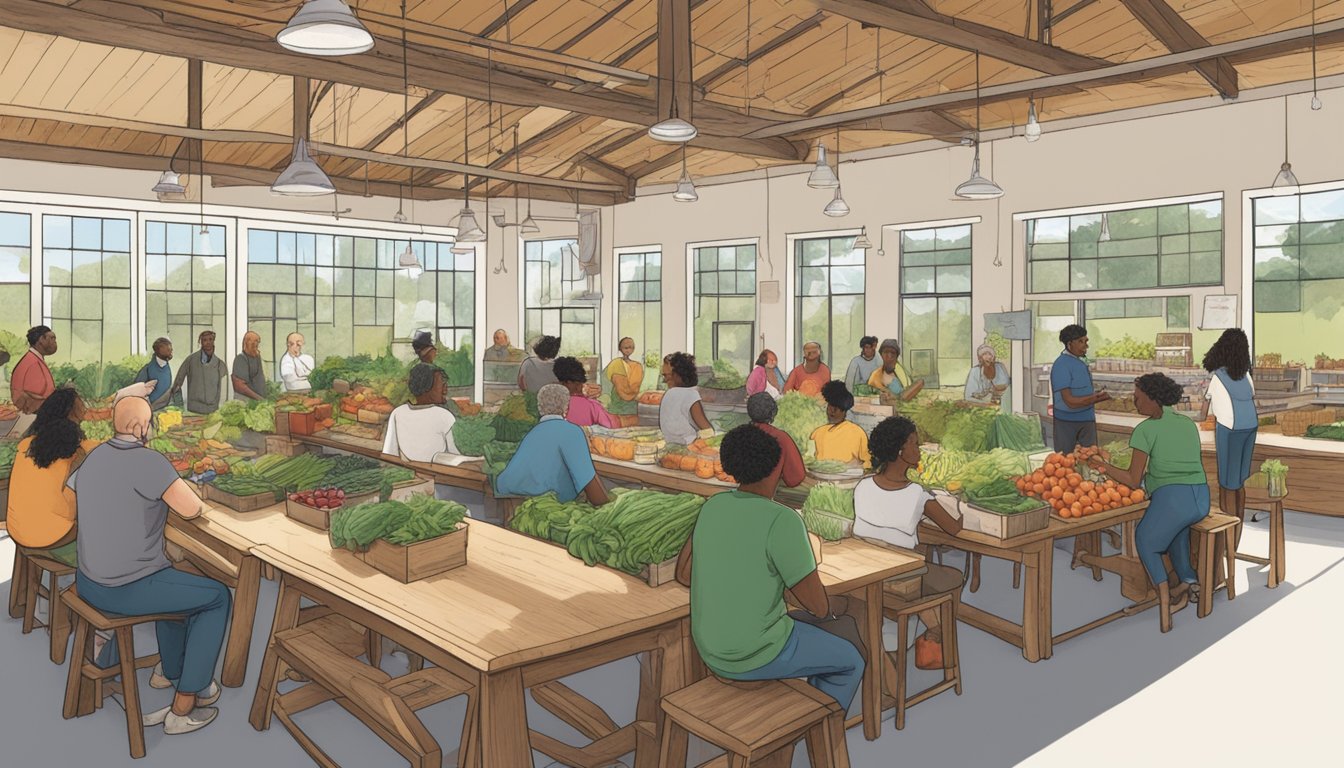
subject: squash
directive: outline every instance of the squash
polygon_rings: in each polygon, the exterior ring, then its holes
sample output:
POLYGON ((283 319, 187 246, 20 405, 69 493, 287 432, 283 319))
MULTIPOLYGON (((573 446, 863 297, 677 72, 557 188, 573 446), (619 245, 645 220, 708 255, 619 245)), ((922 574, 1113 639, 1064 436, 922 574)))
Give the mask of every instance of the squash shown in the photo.
POLYGON ((713 478, 715 474, 713 461, 706 458, 700 458, 696 460, 694 472, 697 477, 705 479, 713 478))
POLYGON ((611 438, 606 441, 607 455, 616 460, 633 461, 636 447, 633 441, 625 439, 611 438))
POLYGON ((660 405, 663 397, 663 392, 659 390, 651 390, 640 394, 637 401, 641 404, 652 405, 660 405))
POLYGON ((698 458, 691 454, 685 454, 680 456, 680 471, 692 472, 696 469, 698 458))
POLYGON ((608 438, 596 434, 591 437, 593 452, 598 455, 605 456, 609 456, 608 438))
POLYGON ((660 465, 665 468, 679 471, 681 467, 681 457, 675 454, 665 454, 660 461, 660 465))

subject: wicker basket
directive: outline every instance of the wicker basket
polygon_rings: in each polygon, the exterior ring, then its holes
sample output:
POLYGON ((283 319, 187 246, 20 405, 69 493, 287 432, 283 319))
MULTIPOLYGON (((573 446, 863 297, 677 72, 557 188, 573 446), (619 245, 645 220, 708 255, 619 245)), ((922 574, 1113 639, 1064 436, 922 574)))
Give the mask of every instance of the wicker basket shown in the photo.
POLYGON ((1339 420, 1340 416, 1339 409, 1328 408, 1312 410, 1307 409, 1290 411, 1278 414, 1276 419, 1282 434, 1286 436, 1305 436, 1308 427, 1315 425, 1329 424, 1339 420))

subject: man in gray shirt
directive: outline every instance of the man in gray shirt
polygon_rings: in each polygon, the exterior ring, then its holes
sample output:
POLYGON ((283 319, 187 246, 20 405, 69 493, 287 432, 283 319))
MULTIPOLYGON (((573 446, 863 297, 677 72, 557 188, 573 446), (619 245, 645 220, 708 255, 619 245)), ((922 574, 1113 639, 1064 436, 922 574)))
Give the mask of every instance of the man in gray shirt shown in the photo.
POLYGON ((260 352, 260 335, 253 331, 249 331, 244 335, 242 343, 243 347, 242 352, 235 357, 232 367, 231 377, 235 400, 258 400, 266 398, 267 384, 260 352))
POLYGON ((210 414, 217 410, 220 404, 223 381, 228 377, 229 372, 224 362, 215 355, 215 343, 216 333, 207 329, 199 335, 200 350, 187 357, 180 367, 170 392, 174 395, 180 391, 185 380, 187 384, 186 409, 197 414, 210 414))
MULTIPOLYGON (((151 677, 151 686, 177 689, 171 706, 144 716, 144 725, 163 724, 170 735, 192 732, 210 723, 218 713, 211 705, 219 698, 219 685, 212 677, 230 620, 230 592, 218 581, 174 569, 164 553, 164 531, 169 510, 186 519, 198 517, 207 507, 162 454, 147 448, 152 412, 147 398, 125 396, 113 408, 115 437, 92 451, 67 482, 67 490, 74 493, 81 534, 78 546, 79 566, 76 577, 78 595, 99 610, 119 615, 182 614, 186 620, 155 623, 161 662, 151 677)), ((104 667, 117 663, 117 648, 110 641, 97 660, 104 667)))

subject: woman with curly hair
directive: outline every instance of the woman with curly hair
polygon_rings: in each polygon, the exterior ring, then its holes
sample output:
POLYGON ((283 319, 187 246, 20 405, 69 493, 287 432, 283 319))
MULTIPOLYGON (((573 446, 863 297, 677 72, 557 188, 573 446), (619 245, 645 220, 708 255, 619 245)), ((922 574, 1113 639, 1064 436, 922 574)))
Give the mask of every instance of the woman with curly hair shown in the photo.
POLYGON ((707 438, 713 436, 713 428, 705 413, 698 388, 698 376, 694 356, 681 352, 674 352, 664 357, 661 374, 668 387, 660 404, 659 417, 659 426, 667 442, 687 446, 699 436, 707 438))
MULTIPOLYGON (((1203 366, 1211 375, 1201 413, 1201 421, 1212 414, 1216 420, 1215 437, 1221 510, 1244 520, 1245 506, 1244 483, 1251 473, 1252 455, 1258 430, 1258 416, 1254 401, 1255 390, 1251 374, 1251 359, 1247 337, 1240 328, 1226 329, 1203 357, 1203 366)), ((1242 527, 1238 525, 1234 539, 1239 543, 1242 527)))
MULTIPOLYGON (((923 487, 909 480, 908 472, 918 466, 920 459, 919 437, 914 423, 906 417, 888 417, 875 427, 869 439, 869 449, 877 469, 876 474, 860 481, 854 490, 855 520, 853 531, 855 536, 887 545, 919 550, 928 558, 918 539, 919 523, 926 517, 951 536, 962 531, 962 519, 953 516, 923 487)), ((922 669, 939 669, 943 667, 942 638, 938 609, 931 609, 918 614, 927 629, 915 642, 916 666, 922 669)), ((927 596, 960 590, 963 582, 961 571, 928 561, 921 583, 922 595, 927 596)))
POLYGON ((1162 607, 1161 628, 1164 633, 1171 629, 1171 615, 1187 606, 1192 592, 1198 593, 1198 579, 1191 563, 1190 526, 1207 516, 1210 510, 1210 496, 1202 461, 1198 428, 1192 420, 1173 409, 1183 395, 1182 387, 1164 374, 1152 373, 1136 378, 1133 397, 1137 411, 1147 418, 1134 429, 1130 441, 1133 450, 1131 465, 1127 470, 1116 467, 1095 456, 1091 461, 1093 466, 1123 484, 1134 487, 1144 486, 1150 502, 1136 530, 1138 557, 1157 588, 1162 607), (1168 554, 1180 583, 1171 589, 1162 556, 1168 554))
POLYGON ((594 398, 587 396, 584 391, 587 380, 583 365, 575 357, 556 357, 553 367, 553 372, 559 384, 567 389, 571 398, 566 416, 566 420, 580 427, 587 427, 595 424, 610 429, 617 429, 621 424, 594 398))
POLYGON ((561 346, 560 337, 546 335, 540 338, 532 347, 534 355, 524 360, 520 367, 518 379, 518 386, 521 391, 536 393, 545 385, 558 383, 553 371, 554 360, 558 354, 561 346))
POLYGON ((38 409, 35 420, 18 445, 11 474, 8 507, 8 531, 16 543, 72 567, 77 566, 76 525, 76 506, 74 493, 65 486, 68 478, 98 442, 86 439, 79 425, 85 414, 85 404, 73 388, 63 387, 53 391, 38 409))
POLYGON ((871 466, 867 435, 861 427, 846 418, 848 411, 853 408, 854 398, 842 381, 834 380, 822 385, 820 393, 826 404, 828 423, 817 428, 811 433, 810 438, 815 447, 814 454, 817 461, 836 461, 852 466, 861 466, 866 469, 871 466))

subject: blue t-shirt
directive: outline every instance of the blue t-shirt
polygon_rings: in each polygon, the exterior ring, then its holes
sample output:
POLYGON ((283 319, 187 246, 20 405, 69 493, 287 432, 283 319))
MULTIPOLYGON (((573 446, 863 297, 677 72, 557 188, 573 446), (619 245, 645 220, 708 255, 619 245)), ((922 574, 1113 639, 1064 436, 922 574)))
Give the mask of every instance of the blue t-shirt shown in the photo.
POLYGON ((532 497, 554 491, 561 502, 571 502, 596 475, 587 439, 582 429, 559 416, 546 416, 527 434, 505 469, 494 482, 496 495, 532 497))
POLYGON ((1094 407, 1090 405, 1079 409, 1070 408, 1061 397, 1061 390, 1069 389, 1072 397, 1079 398, 1092 395, 1094 391, 1092 378, 1088 367, 1082 360, 1064 351, 1057 359, 1051 369, 1050 376, 1053 397, 1054 419, 1075 422, 1095 421, 1094 407))
POLYGON ((170 390, 172 386, 172 372, 169 364, 159 365, 157 359, 151 359, 138 373, 134 379, 134 383, 149 382, 154 382, 156 386, 147 399, 152 403, 156 401, 170 390))

